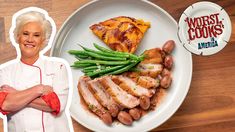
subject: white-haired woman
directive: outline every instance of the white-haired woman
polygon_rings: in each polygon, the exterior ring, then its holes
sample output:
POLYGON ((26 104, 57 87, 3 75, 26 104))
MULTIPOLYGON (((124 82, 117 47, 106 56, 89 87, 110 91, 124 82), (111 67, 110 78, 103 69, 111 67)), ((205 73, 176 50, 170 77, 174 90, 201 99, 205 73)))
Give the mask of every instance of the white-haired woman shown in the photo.
POLYGON ((44 14, 36 11, 30 11, 19 15, 16 19, 16 26, 14 32, 15 39, 19 46, 21 57, 6 65, 0 69, 0 110, 2 113, 7 115, 8 125, 8 132, 68 132, 69 130, 67 118, 64 111, 67 101, 69 85, 68 84, 68 70, 64 62, 40 55, 39 52, 42 50, 51 34, 52 26, 50 22, 46 19, 44 14))

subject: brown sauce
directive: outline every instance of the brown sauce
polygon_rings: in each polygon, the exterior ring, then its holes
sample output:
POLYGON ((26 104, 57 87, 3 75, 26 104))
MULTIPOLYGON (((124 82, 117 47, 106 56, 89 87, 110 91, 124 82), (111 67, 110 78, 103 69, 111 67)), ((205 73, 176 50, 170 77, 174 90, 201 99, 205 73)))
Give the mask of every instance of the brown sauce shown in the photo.
POLYGON ((166 89, 161 88, 157 88, 157 90, 155 94, 150 98, 150 108, 148 110, 144 110, 140 108, 140 109, 142 113, 140 114, 143 116, 147 114, 152 111, 156 110, 157 108, 161 103, 163 99, 167 93, 165 92, 167 92, 166 89))
POLYGON ((86 111, 91 115, 97 117, 99 117, 97 115, 90 110, 84 99, 80 93, 81 92, 78 92, 80 99, 80 103, 81 105, 84 109, 86 111))

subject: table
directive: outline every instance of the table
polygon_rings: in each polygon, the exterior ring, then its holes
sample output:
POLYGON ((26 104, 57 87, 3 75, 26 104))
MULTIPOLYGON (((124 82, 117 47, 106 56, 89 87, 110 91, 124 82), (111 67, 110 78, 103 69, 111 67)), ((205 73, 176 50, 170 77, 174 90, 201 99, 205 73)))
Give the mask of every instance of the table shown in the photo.
MULTIPOLYGON (((186 98, 183 103, 174 115, 166 122, 157 128, 153 129, 153 131, 177 132, 198 131, 208 132, 215 131, 235 131, 235 58, 235 5, 235 0, 210 0, 213 2, 218 4, 224 8, 229 15, 232 22, 232 35, 228 44, 222 51, 212 56, 204 57, 193 55, 193 71, 192 82, 186 98)), ((45 1, 41 0, 33 0, 31 1, 25 0, 5 0, 0 0, 0 64, 8 61, 16 57, 16 52, 14 48, 10 43, 8 34, 11 23, 12 15, 20 9, 31 6, 36 6, 47 10, 56 23, 57 31, 69 15, 82 5, 88 2, 88 0, 49 0, 45 1)), ((179 0, 175 1, 171 0, 151 0, 151 1, 164 9, 177 21, 178 21, 184 10, 190 5, 198 1, 199 0, 179 0)), ((79 124, 73 119, 74 132, 88 131, 90 131, 79 124)), ((1 119, 0 124, 0 131, 3 131, 3 124, 1 119)), ((48 51, 47 55, 49 55, 48 51)))

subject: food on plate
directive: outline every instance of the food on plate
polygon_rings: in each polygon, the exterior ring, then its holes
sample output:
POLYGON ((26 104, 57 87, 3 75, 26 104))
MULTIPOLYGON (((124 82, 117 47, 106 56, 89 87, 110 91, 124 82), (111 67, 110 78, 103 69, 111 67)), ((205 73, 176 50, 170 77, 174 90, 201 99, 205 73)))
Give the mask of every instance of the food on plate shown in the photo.
POLYGON ((166 75, 170 76, 171 72, 166 68, 164 68, 161 74, 161 76, 168 76, 166 75))
POLYGON ((163 51, 159 48, 154 48, 152 49, 151 49, 144 51, 145 58, 142 62, 141 60, 141 64, 161 64, 163 60, 162 53, 161 51, 163 51))
POLYGON ((130 94, 128 94, 128 92, 124 90, 112 80, 111 76, 104 76, 103 78, 102 76, 100 81, 101 83, 115 101, 120 105, 126 108, 133 108, 139 105, 139 99, 136 97, 130 94))
POLYGON ((144 55, 139 55, 139 56, 129 53, 120 52, 111 50, 100 46, 96 44, 94 44, 94 46, 97 50, 90 49, 85 47, 81 46, 83 50, 70 50, 67 52, 75 56, 78 60, 79 61, 75 61, 72 67, 76 68, 80 68, 85 74, 86 75, 90 77, 97 77, 105 75, 113 75, 122 73, 127 71, 135 66, 144 59, 144 55))
POLYGON ((133 120, 130 114, 125 111, 120 111, 117 118, 120 122, 126 125, 131 125, 133 121, 133 120))
POLYGON ((165 88, 159 87, 160 88, 156 89, 156 93, 150 98, 150 105, 149 110, 155 110, 157 106, 161 103, 162 99, 162 96, 163 98, 166 94, 167 90, 165 88))
POLYGON ((136 120, 140 119, 141 115, 141 110, 140 110, 137 108, 133 108, 129 110, 129 113, 134 120, 136 120))
POLYGON ((125 76, 120 75, 118 76, 112 76, 112 80, 123 89, 132 95, 135 96, 139 97, 144 96, 150 97, 155 93, 155 89, 154 88, 152 89, 148 89, 141 86, 136 83, 131 79, 125 76))
POLYGON ((173 40, 169 40, 163 45, 162 49, 165 53, 170 54, 173 50, 175 47, 175 42, 173 40))
POLYGON ((90 111, 96 114, 102 121, 108 125, 111 125, 113 121, 117 120, 123 124, 127 125, 131 125, 135 120, 139 120, 143 115, 143 113, 153 110, 159 105, 159 101, 165 92, 170 86, 172 82, 172 78, 171 71, 173 68, 173 58, 171 54, 175 46, 174 41, 168 41, 164 44, 162 49, 158 48, 155 48, 147 50, 141 55, 139 56, 133 54, 114 51, 104 48, 96 44, 94 46, 99 50, 93 50, 83 47, 82 46, 83 50, 70 50, 69 53, 75 55, 79 60, 74 63, 73 67, 81 68, 85 75, 81 77, 78 81, 78 90, 80 94, 84 100, 90 111), (97 57, 85 52, 90 52, 105 56, 108 55, 105 53, 111 53, 120 56, 112 56, 119 58, 124 58, 127 60, 118 60, 114 61, 110 60, 101 60, 100 61, 101 57, 97 57), (129 63, 120 63, 129 60, 129 63), (96 72, 100 73, 95 75, 96 72), (124 66, 125 70, 122 70, 124 66), (112 68, 112 70, 108 70, 112 68), (104 71, 106 72, 99 72, 104 71))
POLYGON ((153 88, 155 88, 159 86, 159 80, 157 79, 151 78, 153 77, 145 76, 138 76, 140 77, 136 78, 136 82, 138 86, 139 85, 148 89, 153 88))
POLYGON ((165 75, 167 76, 163 76, 161 80, 161 84, 160 82, 161 87, 166 88, 168 88, 170 86, 172 79, 170 75, 165 75))
POLYGON ((171 55, 167 55, 164 60, 164 64, 166 68, 171 69, 171 68, 173 64, 173 57, 171 55))
POLYGON ((107 92, 104 88, 100 83, 98 79, 95 79, 88 82, 88 83, 90 91, 92 91, 94 96, 95 96, 95 97, 103 106, 107 108, 107 109, 111 115, 112 117, 116 117, 120 109, 120 107, 107 92))
POLYGON ((112 123, 112 119, 110 113, 108 113, 102 105, 96 100, 94 96, 88 88, 88 84, 87 82, 91 80, 89 77, 84 76, 80 78, 78 84, 78 88, 79 92, 82 96, 84 100, 88 106, 91 111, 95 113, 95 114, 101 118, 101 120, 108 125, 110 125, 112 123))
POLYGON ((118 16, 120 17, 115 17, 91 26, 90 27, 93 33, 97 36, 103 41, 112 49, 116 51, 119 51, 133 53, 135 52, 145 33, 150 26, 150 23, 144 21, 140 19, 136 19, 131 17, 123 16, 118 16))
POLYGON ((146 96, 141 96, 140 99, 140 107, 144 110, 148 110, 150 106, 150 98, 146 96))

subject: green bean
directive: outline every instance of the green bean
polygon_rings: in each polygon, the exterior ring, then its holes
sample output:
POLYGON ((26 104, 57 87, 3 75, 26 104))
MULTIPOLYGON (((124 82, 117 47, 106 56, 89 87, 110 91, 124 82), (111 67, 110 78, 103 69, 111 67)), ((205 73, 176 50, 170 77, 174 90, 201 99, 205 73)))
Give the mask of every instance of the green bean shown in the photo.
POLYGON ((94 69, 84 70, 85 69, 81 70, 85 73, 92 72, 98 69, 94 69))
POLYGON ((88 75, 86 74, 92 74, 94 72, 92 71, 88 72, 84 72, 87 77, 88 75))
POLYGON ((110 53, 115 52, 111 50, 98 45, 99 44, 93 43, 94 47, 99 50, 105 52, 109 52, 110 53))
POLYGON ((96 69, 101 66, 90 66, 85 68, 84 69, 84 70, 95 69, 96 69))
POLYGON ((99 50, 105 52, 117 55, 126 55, 129 59, 130 55, 128 53, 115 51, 102 47, 95 43, 93 43, 94 47, 99 50))
POLYGON ((145 54, 141 54, 139 57, 139 61, 143 61, 146 56, 145 54))
POLYGON ((104 56, 94 53, 86 51, 85 52, 85 53, 92 57, 99 59, 106 60, 113 60, 122 61, 126 60, 126 58, 114 57, 104 56))
POLYGON ((93 42, 94 47, 99 50, 105 52, 111 53, 117 55, 125 55, 129 57, 127 58, 136 59, 134 60, 139 60, 139 57, 133 54, 124 52, 114 51, 111 50, 100 46, 94 43, 93 42))
POLYGON ((81 55, 86 56, 88 55, 84 52, 86 51, 74 50, 69 50, 68 53, 74 55, 81 55))
POLYGON ((90 56, 80 55, 75 55, 75 58, 79 60, 84 59, 90 58, 88 57, 90 56))
POLYGON ((87 75, 91 77, 97 76, 98 75, 102 75, 109 72, 114 71, 123 67, 125 67, 125 65, 118 65, 120 66, 116 66, 108 68, 101 70, 94 71, 86 74, 87 75))
POLYGON ((128 53, 126 53, 130 55, 129 56, 130 58, 135 60, 139 60, 139 57, 135 55, 128 53))
POLYGON ((138 71, 138 70, 135 66, 146 57, 143 53, 139 56, 129 53, 116 51, 110 50, 112 49, 105 48, 94 43, 94 47, 99 50, 95 50, 84 47, 80 45, 81 46, 83 50, 69 50, 68 53, 74 55, 80 61, 75 61, 73 65, 71 65, 71 67, 83 69, 81 70, 88 76, 93 77, 105 75, 113 75, 122 73, 128 71, 128 70, 133 71, 138 71))
POLYGON ((97 60, 82 60, 80 61, 76 61, 73 63, 78 64, 97 64, 100 65, 98 64, 109 65, 124 65, 130 63, 130 60, 122 61, 111 61, 97 60))
POLYGON ((95 69, 103 69, 107 67, 103 66, 97 65, 99 66, 92 66, 84 68, 84 70, 95 69))
POLYGON ((129 69, 129 71, 136 72, 140 72, 140 68, 139 70, 137 67, 133 67, 129 69))
POLYGON ((75 64, 71 65, 71 67, 76 68, 82 68, 90 66, 92 66, 92 64, 77 64, 73 63, 75 64))
POLYGON ((99 70, 102 70, 109 67, 101 66, 91 66, 89 67, 83 68, 83 70, 81 71, 86 72, 91 72, 99 70))
POLYGON ((98 51, 91 49, 85 47, 80 45, 85 51, 92 52, 100 55, 107 56, 117 57, 121 57, 128 58, 129 56, 130 55, 120 54, 113 54, 109 52, 99 51, 98 51))
POLYGON ((112 72, 105 74, 108 75, 114 75, 122 73, 127 71, 131 68, 135 66, 135 65, 139 63, 139 61, 135 61, 137 62, 134 62, 126 66, 112 72))

